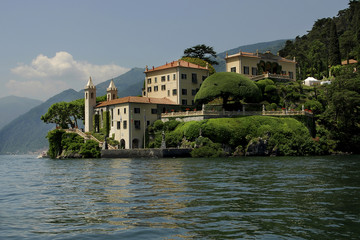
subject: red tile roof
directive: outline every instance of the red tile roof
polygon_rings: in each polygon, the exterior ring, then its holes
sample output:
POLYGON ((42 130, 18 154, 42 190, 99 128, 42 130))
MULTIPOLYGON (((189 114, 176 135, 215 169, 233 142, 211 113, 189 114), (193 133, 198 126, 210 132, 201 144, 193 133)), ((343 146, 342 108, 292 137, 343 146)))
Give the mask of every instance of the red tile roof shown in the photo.
MULTIPOLYGON (((349 59, 349 64, 353 64, 357 63, 357 61, 353 59, 349 59)), ((340 63, 343 65, 347 65, 347 63, 348 65, 347 60, 345 60, 340 63)))
POLYGON ((190 63, 186 61, 182 60, 177 60, 179 61, 174 61, 158 67, 154 68, 146 68, 145 73, 150 72, 166 69, 178 67, 184 67, 189 68, 202 69, 207 70, 207 68, 196 64, 190 63))
POLYGON ((143 97, 127 96, 129 97, 125 97, 99 103, 96 107, 101 107, 119 104, 124 103, 135 103, 154 104, 158 104, 177 105, 174 102, 166 98, 155 98, 143 97))

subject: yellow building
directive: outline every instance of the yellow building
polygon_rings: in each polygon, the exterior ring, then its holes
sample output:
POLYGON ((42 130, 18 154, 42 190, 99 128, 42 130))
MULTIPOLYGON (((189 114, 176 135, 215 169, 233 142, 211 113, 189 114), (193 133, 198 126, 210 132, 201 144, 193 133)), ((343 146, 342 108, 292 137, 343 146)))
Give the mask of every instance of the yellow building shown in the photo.
POLYGON ((255 80, 259 80, 265 78, 275 78, 285 80, 296 80, 296 63, 295 59, 293 60, 286 59, 276 55, 274 55, 269 51, 262 53, 252 53, 244 52, 240 51, 239 53, 231 55, 226 54, 225 61, 226 59, 226 72, 235 72, 241 74, 247 75, 251 79, 255 80))
POLYGON ((91 78, 85 88, 85 132, 97 131, 105 126, 104 120, 109 116, 110 129, 109 136, 120 142, 120 147, 127 149, 144 147, 144 143, 145 129, 156 120, 160 119, 161 113, 178 109, 183 105, 193 105, 195 96, 200 87, 201 83, 208 77, 209 73, 208 67, 204 67, 181 60, 178 60, 159 67, 145 70, 145 87, 142 97, 131 97, 117 98, 117 88, 112 80, 107 90, 107 100, 98 104, 96 102, 96 88, 93 84, 91 78))
POLYGON ((177 104, 184 105, 194 105, 194 98, 202 83, 209 75, 208 67, 204 67, 181 60, 177 60, 155 68, 154 67, 150 69, 146 66, 145 73, 145 86, 143 90, 143 96, 153 98, 163 98, 165 97, 177 104))

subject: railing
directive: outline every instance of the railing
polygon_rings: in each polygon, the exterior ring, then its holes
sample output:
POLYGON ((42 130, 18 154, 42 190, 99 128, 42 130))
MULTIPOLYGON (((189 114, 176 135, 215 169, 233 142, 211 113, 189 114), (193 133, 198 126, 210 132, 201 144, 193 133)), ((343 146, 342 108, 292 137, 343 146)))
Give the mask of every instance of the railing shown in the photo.
MULTIPOLYGON (((104 142, 102 142, 93 136, 89 133, 88 134, 83 132, 80 130, 76 128, 74 129, 65 129, 64 128, 65 132, 70 133, 75 133, 82 137, 86 140, 93 140, 99 143, 99 145, 101 148, 104 142)), ((111 149, 116 149, 115 147, 109 144, 108 143, 108 148, 111 149)))
POLYGON ((280 79, 289 80, 293 80, 295 79, 291 79, 289 75, 274 74, 270 73, 264 73, 266 74, 252 76, 251 79, 251 80, 255 81, 260 80, 266 78, 280 79))
POLYGON ((163 113, 161 114, 161 118, 177 117, 182 117, 203 116, 251 116, 256 115, 273 116, 294 115, 306 115, 310 116, 314 115, 310 112, 304 111, 290 111, 285 110, 281 111, 216 111, 203 110, 199 111, 193 111, 179 112, 163 113))

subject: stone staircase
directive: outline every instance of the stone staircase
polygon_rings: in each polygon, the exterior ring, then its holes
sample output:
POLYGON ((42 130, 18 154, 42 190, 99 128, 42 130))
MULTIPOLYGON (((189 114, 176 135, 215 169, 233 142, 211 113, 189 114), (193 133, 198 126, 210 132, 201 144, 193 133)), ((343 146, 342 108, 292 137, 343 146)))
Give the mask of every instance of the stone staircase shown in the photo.
MULTIPOLYGON (((102 142, 90 134, 87 134, 76 128, 74 129, 65 129, 64 128, 65 132, 70 133, 75 133, 82 137, 86 140, 93 140, 99 143, 99 147, 102 147, 103 146, 103 142, 102 142)), ((117 149, 113 146, 109 144, 108 145, 108 149, 114 150, 117 149)))

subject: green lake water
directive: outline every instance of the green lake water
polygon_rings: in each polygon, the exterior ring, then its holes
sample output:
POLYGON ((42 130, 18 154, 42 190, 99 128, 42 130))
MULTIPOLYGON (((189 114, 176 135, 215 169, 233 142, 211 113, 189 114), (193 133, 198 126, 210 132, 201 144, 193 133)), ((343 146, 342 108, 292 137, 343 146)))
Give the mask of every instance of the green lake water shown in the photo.
POLYGON ((62 160, 38 159, 34 156, 0 156, 0 239, 360 239, 360 155, 348 156, 304 157, 257 157, 206 159, 88 159, 62 160))

